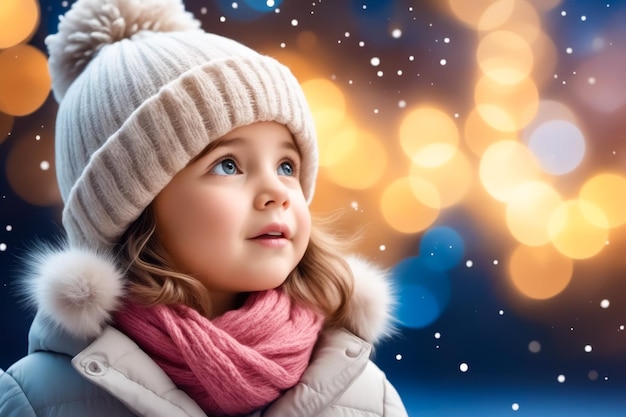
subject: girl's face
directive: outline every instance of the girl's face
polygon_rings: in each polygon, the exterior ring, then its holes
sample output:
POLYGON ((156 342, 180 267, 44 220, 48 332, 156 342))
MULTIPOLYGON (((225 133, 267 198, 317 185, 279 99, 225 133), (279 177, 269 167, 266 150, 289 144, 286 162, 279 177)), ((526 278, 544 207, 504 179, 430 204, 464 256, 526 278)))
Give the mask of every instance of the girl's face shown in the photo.
POLYGON ((197 278, 208 288, 216 304, 228 304, 238 293, 270 289, 280 286, 302 258, 309 242, 311 226, 310 212, 299 182, 300 156, 289 131, 285 126, 275 122, 260 122, 235 129, 218 140, 209 151, 180 171, 155 199, 154 206, 159 239, 181 272, 197 278))

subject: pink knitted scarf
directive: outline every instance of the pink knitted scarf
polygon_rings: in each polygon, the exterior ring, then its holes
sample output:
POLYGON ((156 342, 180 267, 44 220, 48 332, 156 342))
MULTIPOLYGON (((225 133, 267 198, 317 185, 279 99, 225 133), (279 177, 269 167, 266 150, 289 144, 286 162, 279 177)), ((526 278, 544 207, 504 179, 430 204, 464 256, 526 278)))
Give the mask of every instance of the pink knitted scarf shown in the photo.
POLYGON ((173 382, 193 399, 210 415, 241 415, 263 408, 297 383, 307 366, 323 321, 321 315, 292 301, 289 296, 278 289, 251 294, 240 309, 230 311, 210 321, 194 310, 183 305, 146 307, 128 303, 114 316, 118 327, 138 344, 169 375, 173 382))

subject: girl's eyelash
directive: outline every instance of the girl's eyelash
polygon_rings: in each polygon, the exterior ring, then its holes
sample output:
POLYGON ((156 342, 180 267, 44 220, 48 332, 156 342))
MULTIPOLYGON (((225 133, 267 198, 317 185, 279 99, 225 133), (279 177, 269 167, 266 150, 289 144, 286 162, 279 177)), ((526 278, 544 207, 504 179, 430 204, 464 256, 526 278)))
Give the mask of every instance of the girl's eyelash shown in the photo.
POLYGON ((293 158, 289 156, 285 156, 281 162, 281 163, 285 162, 289 162, 292 165, 294 173, 294 176, 297 176, 299 174, 299 170, 300 166, 299 165, 294 158, 293 158))
POLYGON ((215 166, 219 164, 225 160, 230 159, 234 161, 237 166, 239 166, 237 159, 234 154, 230 153, 228 153, 221 156, 214 160, 214 162, 210 165, 209 169, 213 169, 215 166))
MULTIPOLYGON (((229 159, 233 160, 239 168, 239 164, 235 155, 231 153, 227 153, 215 159, 213 163, 209 166, 209 170, 212 170, 216 166, 225 160, 229 159)), ((293 168, 294 176, 297 176, 299 173, 300 166, 296 159, 290 156, 284 156, 279 165, 285 162, 289 162, 293 168)))

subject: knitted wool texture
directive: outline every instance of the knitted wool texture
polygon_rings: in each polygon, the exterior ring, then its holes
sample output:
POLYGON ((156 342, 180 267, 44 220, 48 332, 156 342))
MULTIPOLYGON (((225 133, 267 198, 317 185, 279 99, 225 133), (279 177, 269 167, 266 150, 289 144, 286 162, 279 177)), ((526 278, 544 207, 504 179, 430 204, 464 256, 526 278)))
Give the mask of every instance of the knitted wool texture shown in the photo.
POLYGON ((274 121, 286 125, 291 132, 302 157, 301 185, 308 202, 312 197, 317 169, 317 149, 313 119, 298 81, 284 65, 233 40, 200 30, 200 23, 185 11, 181 0, 77 0, 59 22, 59 32, 46 38, 54 95, 59 103, 56 125, 56 167, 59 186, 64 202, 63 223, 71 245, 109 251, 128 227, 171 179, 210 143, 236 128, 261 121, 274 121))
POLYGON ((169 375, 173 382, 193 399, 210 415, 241 415, 263 408, 279 397, 284 391, 297 383, 308 365, 310 356, 323 322, 322 316, 294 302, 282 290, 269 290, 251 294, 240 309, 230 311, 212 321, 205 318, 194 310, 182 305, 146 307, 130 304, 115 315, 117 326, 134 340, 169 375))

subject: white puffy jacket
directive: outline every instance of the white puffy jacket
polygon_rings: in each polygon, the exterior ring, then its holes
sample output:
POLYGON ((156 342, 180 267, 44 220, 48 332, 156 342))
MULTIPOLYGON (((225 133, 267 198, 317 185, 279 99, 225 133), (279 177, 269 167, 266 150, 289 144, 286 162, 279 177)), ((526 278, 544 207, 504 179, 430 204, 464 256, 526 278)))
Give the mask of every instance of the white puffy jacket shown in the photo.
MULTIPOLYGON (((76 279, 76 288, 84 289, 86 275, 93 284, 93 276, 114 269, 109 260, 77 250, 65 250, 60 253, 44 255, 35 261, 33 296, 39 308, 29 335, 29 354, 4 372, 0 371, 0 417, 65 416, 131 416, 198 417, 206 415, 193 400, 175 386, 162 369, 127 336, 105 323, 110 311, 100 307, 114 305, 110 299, 99 299, 98 291, 86 291, 91 296, 88 308, 67 308, 54 302, 67 302, 67 294, 60 294, 58 300, 42 300, 42 290, 58 279, 64 279, 63 286, 68 289, 68 280, 76 279), (84 323, 99 323, 97 336, 87 336, 84 323)), ((329 330, 322 333, 313 352, 310 364, 298 384, 266 408, 253 416, 275 417, 338 416, 391 417, 408 415, 400 398, 383 373, 370 359, 372 343, 391 331, 389 311, 392 295, 384 273, 363 260, 352 258, 350 263, 356 278, 355 297, 347 327, 358 333, 360 337, 344 329, 329 330)))

